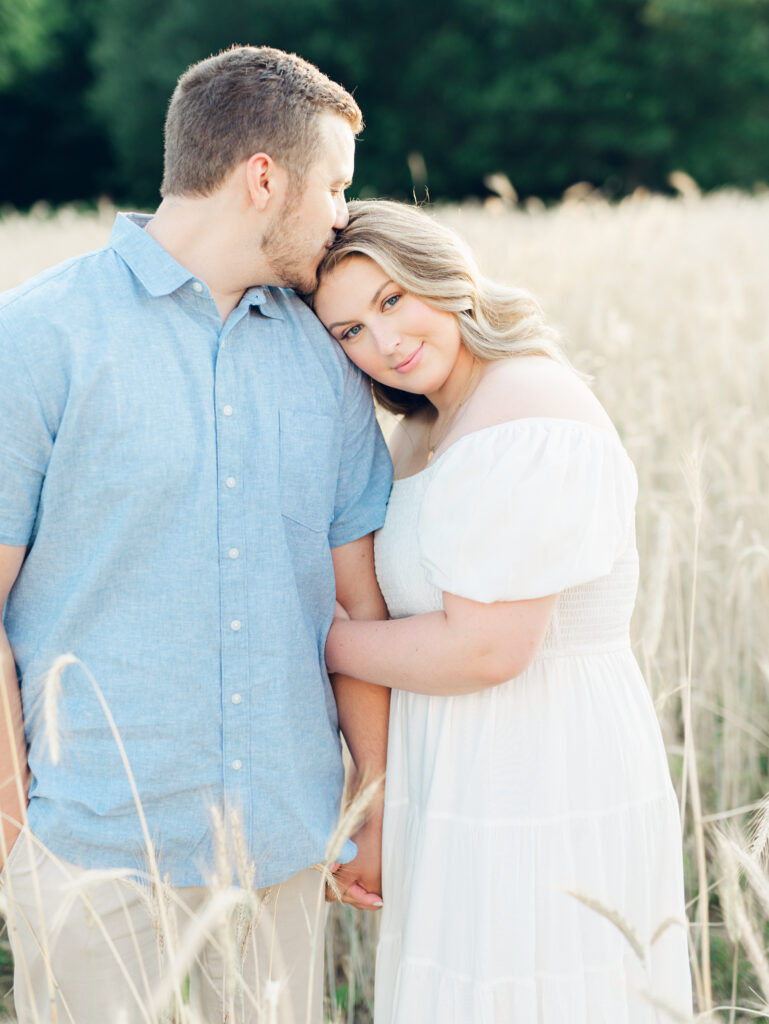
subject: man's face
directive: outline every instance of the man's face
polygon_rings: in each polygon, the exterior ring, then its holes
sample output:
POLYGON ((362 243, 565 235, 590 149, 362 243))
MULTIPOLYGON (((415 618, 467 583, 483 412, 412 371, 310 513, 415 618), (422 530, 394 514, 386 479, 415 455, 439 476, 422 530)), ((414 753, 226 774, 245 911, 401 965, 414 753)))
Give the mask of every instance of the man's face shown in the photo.
POLYGON ((262 242, 262 251, 280 283, 301 293, 309 293, 315 288, 317 269, 328 248, 333 242, 336 230, 340 230, 347 224, 348 216, 344 192, 351 182, 354 163, 354 136, 347 122, 334 114, 321 114, 319 118, 319 142, 317 159, 308 172, 302 185, 289 191, 275 220, 262 242))

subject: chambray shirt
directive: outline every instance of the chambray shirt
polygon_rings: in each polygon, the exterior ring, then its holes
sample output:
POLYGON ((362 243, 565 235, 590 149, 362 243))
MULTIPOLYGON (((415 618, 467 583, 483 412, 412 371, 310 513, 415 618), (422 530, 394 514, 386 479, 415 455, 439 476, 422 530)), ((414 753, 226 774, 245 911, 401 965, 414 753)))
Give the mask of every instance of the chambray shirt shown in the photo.
MULTIPOLYGON (((55 854, 86 867, 147 867, 139 819, 118 749, 88 672, 104 694, 128 756, 163 874, 175 885, 201 885, 215 866, 211 808, 238 810, 259 886, 275 883, 320 860, 337 819, 343 775, 336 708, 322 657, 335 594, 330 548, 355 540, 382 525, 392 470, 364 381, 310 311, 291 291, 249 288, 223 325, 207 286, 179 264, 141 228, 148 218, 119 215, 108 247, 60 265, 0 297, 0 543, 29 547, 5 610, 5 624, 19 670, 31 769, 30 828, 55 854), (42 710, 43 678, 56 656, 70 651, 84 663, 65 669, 58 704, 59 763, 52 764, 42 710)), ((356 850, 348 841, 340 859, 350 859, 356 850)))

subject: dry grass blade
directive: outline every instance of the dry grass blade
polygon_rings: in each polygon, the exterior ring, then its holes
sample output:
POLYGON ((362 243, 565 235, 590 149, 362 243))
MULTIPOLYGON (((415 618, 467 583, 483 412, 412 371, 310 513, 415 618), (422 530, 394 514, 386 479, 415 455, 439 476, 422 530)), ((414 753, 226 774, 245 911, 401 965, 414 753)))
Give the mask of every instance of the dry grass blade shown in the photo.
POLYGON ((655 930, 650 940, 650 948, 656 944, 669 928, 674 927, 681 927, 686 928, 686 922, 677 917, 671 916, 662 921, 660 925, 655 930))
POLYGON ((578 892, 566 890, 567 895, 571 896, 588 908, 602 916, 615 926, 622 934, 634 952, 642 966, 646 969, 647 963, 647 956, 642 943, 633 929, 617 911, 607 906, 598 900, 578 892))
MULTIPOLYGON (((249 899, 250 895, 237 888, 223 888, 210 893, 201 911, 196 913, 192 926, 184 929, 184 938, 177 948, 173 966, 166 971, 160 986, 154 994, 153 1003, 154 1013, 162 1012, 182 985, 187 972, 205 944, 212 944, 224 953, 220 946, 219 936, 223 926, 227 926, 234 910, 245 900, 249 899)), ((183 908, 177 908, 181 913, 183 908)))
POLYGON ((358 829, 365 819, 373 802, 381 791, 384 781, 384 776, 380 776, 372 781, 363 780, 357 790, 340 816, 338 824, 328 841, 325 854, 325 861, 326 865, 336 861, 347 839, 358 829))
POLYGON ((62 683, 62 676, 67 667, 78 664, 78 659, 71 653, 57 657, 48 672, 43 685, 43 709, 45 733, 50 760, 54 764, 58 764, 61 756, 60 741, 58 726, 58 706, 62 683))
POLYGON ((666 605, 666 594, 669 580, 670 562, 672 553, 673 531, 672 517, 665 509, 658 514, 654 556, 651 561, 651 566, 647 570, 648 583, 646 598, 644 602, 645 620, 641 640, 644 656, 650 659, 656 655, 663 633, 666 605))
MULTIPOLYGON (((749 196, 731 191, 702 196, 680 175, 674 180, 685 201, 639 193, 612 205, 595 196, 550 207, 531 199, 520 210, 497 201, 494 211, 469 206, 435 208, 437 219, 460 232, 490 277, 526 288, 538 296, 551 321, 563 327, 575 365, 594 376, 594 389, 616 423, 640 476, 637 530, 642 575, 633 633, 656 702, 678 792, 685 791, 684 834, 689 901, 709 900, 718 874, 721 911, 733 936, 750 924, 759 969, 767 921, 758 878, 731 852, 733 882, 726 878, 721 848, 704 846, 715 822, 742 822, 765 792, 769 698, 769 568, 769 460, 767 456, 769 373, 769 193, 749 196), (677 454, 691 446, 692 435, 709 438, 706 452, 699 442, 682 475, 677 454), (693 521, 699 531, 696 557, 692 537, 693 521)), ((98 216, 63 210, 46 217, 5 214, 0 222, 0 287, 10 287, 49 264, 107 243, 114 211, 103 207, 98 216)), ((373 999, 374 918, 333 905, 330 916, 336 965, 348 978, 357 970, 359 999, 369 1005, 373 999)), ((732 838, 761 871, 767 856, 767 811, 763 808, 732 838)), ((702 1011, 707 1002, 707 940, 694 922, 693 973, 702 1011)), ((746 969, 739 969, 741 989, 733 999, 727 971, 715 972, 725 989, 713 994, 720 1005, 757 1006, 746 969)), ((738 1021, 761 1016, 760 1009, 729 1011, 738 1021)))
POLYGON ((674 1007, 664 1000, 656 996, 652 992, 645 990, 640 990, 639 994, 650 1004, 657 1010, 662 1011, 665 1016, 665 1024, 692 1024, 693 1019, 691 1014, 682 1012, 679 1008, 674 1007))
POLYGON ((769 860, 769 794, 767 794, 760 803, 753 818, 750 829, 750 854, 758 861, 766 865, 769 860))
POLYGON ((730 937, 735 943, 739 943, 745 951, 761 987, 764 999, 769 1000, 769 965, 764 938, 755 922, 756 916, 749 906, 740 883, 741 870, 746 871, 749 881, 764 903, 769 907, 769 884, 754 860, 741 846, 738 840, 719 832, 714 837, 721 874, 719 891, 724 918, 730 937))
POLYGON ((741 895, 732 909, 740 936, 740 942, 748 957, 761 987, 764 1000, 769 1000, 769 960, 767 956, 764 936, 758 931, 741 895))
MULTIPOLYGON (((130 787, 144 843, 144 851, 148 861, 150 878, 156 894, 162 894, 164 887, 159 871, 154 846, 150 834, 134 775, 121 737, 112 713, 101 689, 93 675, 83 663, 72 654, 67 654, 56 660, 45 681, 52 694, 45 692, 43 698, 45 711, 55 704, 61 689, 61 682, 64 669, 70 666, 77 666, 86 677, 105 717, 119 754, 125 775, 130 787)), ((165 938, 171 934, 170 924, 168 920, 163 899, 159 897, 155 902, 158 912, 161 933, 165 938)), ((174 964, 173 945, 170 945, 168 951, 170 959, 171 973, 176 983, 179 976, 174 964)), ((181 986, 177 982, 176 997, 179 1006, 183 1003, 181 986)), ((51 719, 46 718, 46 728, 52 727, 53 713, 51 719)), ((47 741, 51 744, 51 735, 47 741)))
POLYGON ((765 917, 769 920, 769 881, 765 871, 750 852, 735 844, 735 851, 737 860, 747 882, 758 901, 765 917))

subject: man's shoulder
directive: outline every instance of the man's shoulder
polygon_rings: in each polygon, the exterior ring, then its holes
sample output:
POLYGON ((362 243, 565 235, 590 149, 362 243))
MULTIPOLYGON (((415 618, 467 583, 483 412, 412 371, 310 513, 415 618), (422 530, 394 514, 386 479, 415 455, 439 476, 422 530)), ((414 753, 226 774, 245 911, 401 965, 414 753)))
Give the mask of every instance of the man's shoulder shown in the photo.
POLYGON ((31 316, 37 319, 41 315, 63 315, 71 308, 88 301, 89 288, 97 288, 104 283, 105 273, 114 266, 116 253, 108 246, 103 248, 74 257, 48 268, 10 289, 0 293, 0 320, 8 326, 17 320, 22 321, 31 316))
POLYGON ((324 338, 332 338, 306 301, 296 292, 290 289, 273 285, 265 288, 282 314, 288 316, 299 323, 307 330, 324 338))
POLYGON ((274 286, 270 286, 265 289, 270 295, 283 315, 293 320, 314 337, 320 338, 335 349, 341 351, 340 347, 322 324, 309 304, 301 296, 291 289, 274 286))
POLYGON ((343 389, 349 378, 355 376, 355 369, 336 340, 332 337, 307 303, 295 292, 289 289, 271 286, 266 289, 286 324, 286 328, 297 341, 304 342, 303 358, 310 359, 312 364, 321 364, 327 372, 331 372, 339 387, 343 389))

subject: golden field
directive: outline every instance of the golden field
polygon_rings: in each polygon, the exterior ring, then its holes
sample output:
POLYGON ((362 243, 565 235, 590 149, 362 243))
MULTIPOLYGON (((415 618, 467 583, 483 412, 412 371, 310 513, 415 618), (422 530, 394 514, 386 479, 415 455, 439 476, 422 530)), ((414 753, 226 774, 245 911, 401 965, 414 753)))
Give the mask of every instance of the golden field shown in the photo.
MULTIPOLYGON (((466 237, 488 275, 528 288, 539 298, 550 320, 562 330, 575 365, 594 376, 594 388, 616 423, 639 474, 638 540, 641 558, 641 586, 634 622, 634 645, 657 708, 682 809, 692 960, 699 1019, 733 1023, 769 1019, 769 803, 761 803, 769 787, 769 276, 769 194, 717 193, 703 197, 682 175, 678 199, 639 194, 612 206, 584 189, 549 210, 535 201, 520 209, 500 201, 436 208, 436 216, 466 237)), ((8 288, 54 262, 105 244, 115 212, 106 203, 96 213, 39 209, 24 217, 8 211, 0 220, 0 288, 8 288)), ((330 1012, 336 1021, 369 1021, 376 922, 343 907, 335 909, 328 926, 330 1012)))

